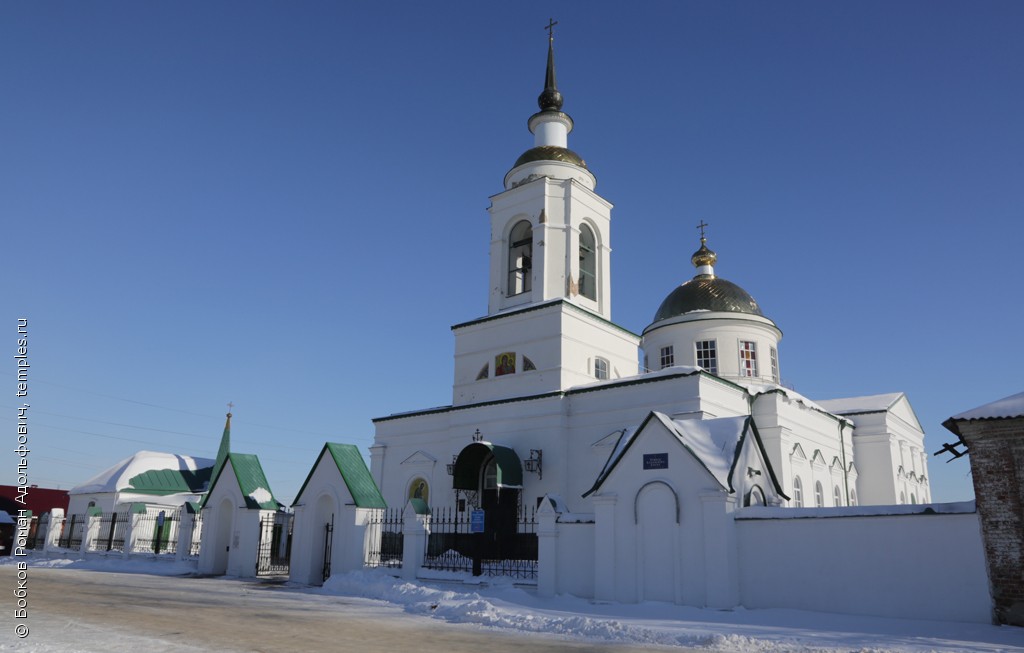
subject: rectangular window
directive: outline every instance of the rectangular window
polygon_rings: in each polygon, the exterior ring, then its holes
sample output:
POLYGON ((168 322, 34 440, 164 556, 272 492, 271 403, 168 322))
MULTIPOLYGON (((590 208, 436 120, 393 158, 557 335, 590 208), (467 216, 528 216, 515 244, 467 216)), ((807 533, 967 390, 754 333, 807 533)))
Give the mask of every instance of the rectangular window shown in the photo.
POLYGON ((741 377, 758 377, 756 347, 756 343, 752 341, 740 341, 740 368, 739 372, 741 377))
POLYGON ((705 341, 698 341, 695 343, 696 349, 696 364, 712 374, 718 374, 717 363, 716 340, 707 340, 705 341))
POLYGON ((778 384, 780 381, 777 351, 775 347, 770 347, 770 358, 772 379, 774 383, 778 384))
POLYGON ((661 347, 660 354, 660 367, 663 369, 674 365, 674 353, 673 346, 661 347))

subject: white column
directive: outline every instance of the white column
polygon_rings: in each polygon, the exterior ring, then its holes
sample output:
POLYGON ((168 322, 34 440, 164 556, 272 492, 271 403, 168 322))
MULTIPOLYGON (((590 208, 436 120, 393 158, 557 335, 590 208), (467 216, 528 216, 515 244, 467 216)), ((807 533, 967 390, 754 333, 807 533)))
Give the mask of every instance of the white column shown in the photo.
POLYGON ((594 599, 604 601, 614 601, 616 582, 615 547, 615 512, 617 500, 617 496, 613 494, 595 496, 593 500, 595 520, 595 540, 594 599))
POLYGON ((192 539, 193 527, 196 515, 183 505, 180 512, 178 528, 179 529, 177 547, 176 560, 182 561, 189 557, 189 553, 192 543, 192 539))
POLYGON ((736 549, 735 526, 733 515, 735 508, 735 496, 722 491, 711 490, 700 492, 704 532, 705 602, 707 607, 723 609, 736 607, 738 600, 738 576, 736 572, 737 556, 736 549))
POLYGON ((537 522, 538 552, 538 580, 537 595, 543 597, 553 597, 557 591, 558 559, 557 541, 558 529, 557 521, 558 515, 551 500, 545 496, 536 514, 537 522))
POLYGON ((430 530, 430 514, 418 514, 410 501, 406 506, 403 512, 403 545, 402 578, 409 580, 415 579, 422 565, 426 543, 430 530))
POLYGON ((47 534, 44 543, 43 550, 46 551, 57 549, 62 526, 65 518, 66 518, 64 510, 59 508, 53 508, 50 512, 47 534))
POLYGON ((100 522, 102 518, 102 513, 100 514, 87 514, 85 522, 83 526, 83 534, 82 541, 80 545, 80 552, 85 553, 93 549, 92 542, 99 537, 100 526, 100 522))

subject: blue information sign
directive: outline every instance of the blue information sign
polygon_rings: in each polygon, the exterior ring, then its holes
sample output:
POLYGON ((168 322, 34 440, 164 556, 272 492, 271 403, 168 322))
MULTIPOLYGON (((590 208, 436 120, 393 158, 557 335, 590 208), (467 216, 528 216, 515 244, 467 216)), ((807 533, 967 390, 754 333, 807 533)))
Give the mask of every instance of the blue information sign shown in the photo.
POLYGON ((485 515, 485 510, 473 510, 471 513, 471 533, 484 533, 485 515))
POLYGON ((667 453, 647 454, 643 454, 643 470, 660 469, 668 469, 668 457, 667 453))

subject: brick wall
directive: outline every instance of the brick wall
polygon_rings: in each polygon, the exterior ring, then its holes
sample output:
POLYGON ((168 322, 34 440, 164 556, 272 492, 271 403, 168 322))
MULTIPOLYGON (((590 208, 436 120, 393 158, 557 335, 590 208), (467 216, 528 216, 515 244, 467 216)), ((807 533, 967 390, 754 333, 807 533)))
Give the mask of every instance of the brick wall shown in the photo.
POLYGON ((1024 418, 961 421, 957 424, 963 439, 968 445, 977 506, 981 520, 987 565, 994 606, 994 622, 1024 627, 1024 418))

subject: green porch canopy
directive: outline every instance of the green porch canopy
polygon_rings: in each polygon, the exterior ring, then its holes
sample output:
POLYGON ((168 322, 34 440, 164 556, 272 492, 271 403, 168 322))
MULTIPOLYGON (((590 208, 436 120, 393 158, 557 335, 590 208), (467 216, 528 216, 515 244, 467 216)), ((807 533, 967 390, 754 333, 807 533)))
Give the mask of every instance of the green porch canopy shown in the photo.
POLYGON ((453 478, 453 489, 478 490, 480 471, 486 459, 493 455, 496 465, 498 487, 522 487, 522 467, 519 457, 513 449, 502 446, 484 442, 475 442, 465 447, 458 456, 455 462, 453 478))

